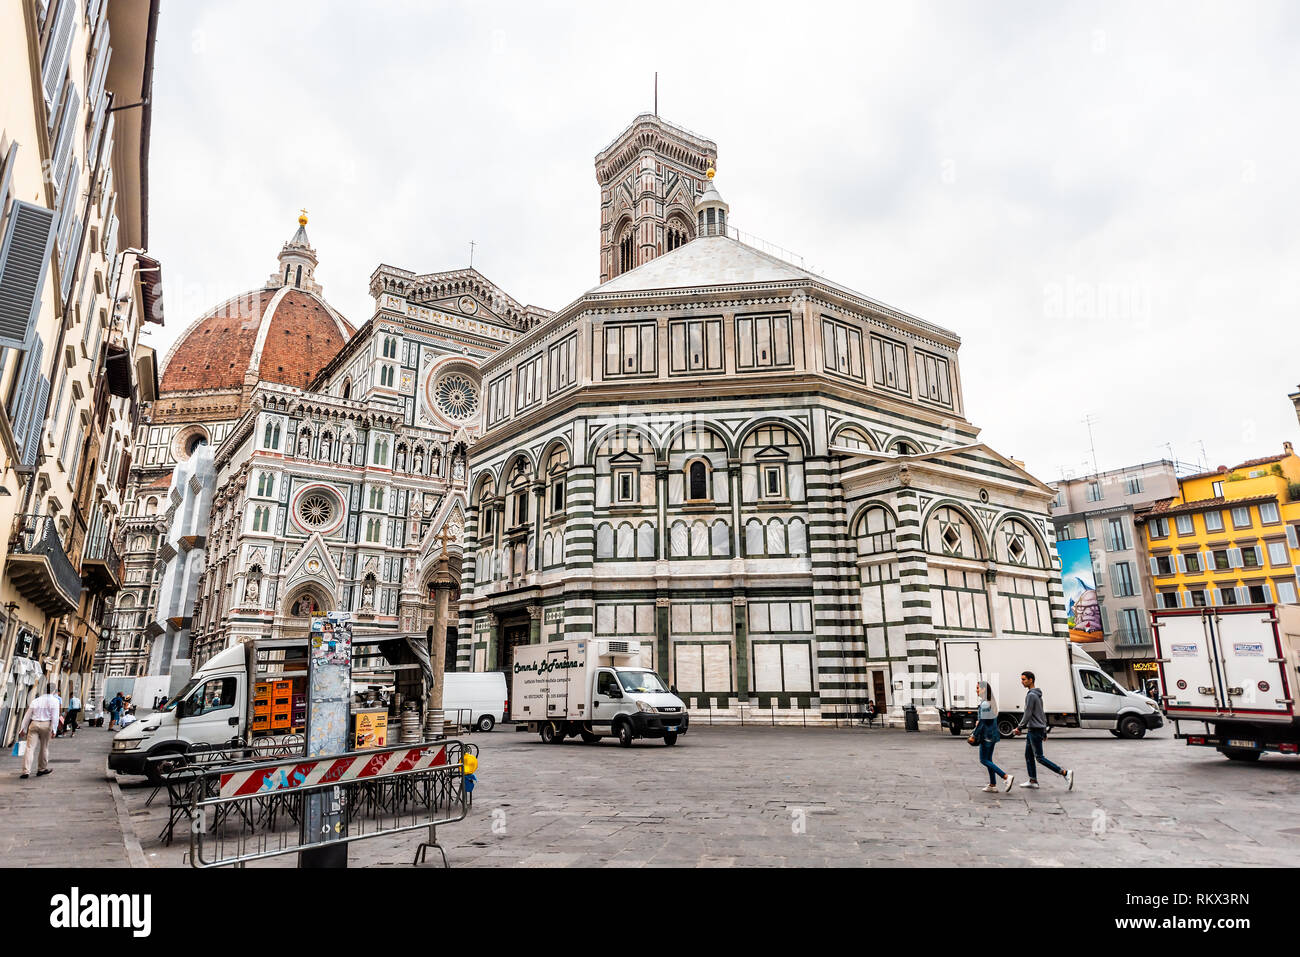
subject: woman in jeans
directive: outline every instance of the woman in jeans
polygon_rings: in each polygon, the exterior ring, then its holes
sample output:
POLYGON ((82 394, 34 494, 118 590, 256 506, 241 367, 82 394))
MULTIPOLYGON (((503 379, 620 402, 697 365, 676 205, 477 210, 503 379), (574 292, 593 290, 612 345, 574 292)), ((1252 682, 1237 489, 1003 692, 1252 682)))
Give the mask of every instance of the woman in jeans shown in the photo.
POLYGON ((991 760, 996 743, 1001 739, 997 726, 997 707, 992 695, 991 686, 986 682, 981 682, 977 688, 980 700, 977 724, 971 736, 971 740, 978 742, 980 761, 988 770, 989 784, 981 790, 988 792, 998 792, 998 778, 1002 780, 1002 791, 1010 791, 1014 780, 1014 775, 1007 775, 991 760))

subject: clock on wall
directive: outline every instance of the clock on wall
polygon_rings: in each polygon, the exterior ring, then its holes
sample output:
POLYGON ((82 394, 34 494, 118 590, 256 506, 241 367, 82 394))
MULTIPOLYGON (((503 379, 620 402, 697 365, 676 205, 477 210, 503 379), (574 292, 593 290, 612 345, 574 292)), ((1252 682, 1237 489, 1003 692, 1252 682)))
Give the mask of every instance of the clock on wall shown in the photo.
POLYGON ((461 297, 458 304, 461 311, 467 314, 473 314, 477 312, 478 306, 477 302, 471 297, 467 295, 461 297))

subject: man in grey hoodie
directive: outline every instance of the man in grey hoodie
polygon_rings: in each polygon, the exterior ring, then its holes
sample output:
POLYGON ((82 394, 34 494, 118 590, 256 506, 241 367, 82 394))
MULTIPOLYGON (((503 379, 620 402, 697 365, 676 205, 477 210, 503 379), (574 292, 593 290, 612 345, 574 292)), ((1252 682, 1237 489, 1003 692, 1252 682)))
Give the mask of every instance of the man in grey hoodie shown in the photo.
POLYGON ((1072 790, 1074 781, 1074 770, 1064 770, 1044 757, 1042 743, 1046 733, 1047 724, 1041 689, 1035 687, 1035 674, 1026 670, 1021 676, 1022 685, 1027 689, 1024 714, 1014 734, 1019 735, 1022 730, 1027 731, 1026 759, 1028 772, 1028 780, 1019 786, 1023 788, 1038 789, 1039 785, 1037 781, 1035 759, 1045 767, 1067 779, 1067 789, 1072 790))

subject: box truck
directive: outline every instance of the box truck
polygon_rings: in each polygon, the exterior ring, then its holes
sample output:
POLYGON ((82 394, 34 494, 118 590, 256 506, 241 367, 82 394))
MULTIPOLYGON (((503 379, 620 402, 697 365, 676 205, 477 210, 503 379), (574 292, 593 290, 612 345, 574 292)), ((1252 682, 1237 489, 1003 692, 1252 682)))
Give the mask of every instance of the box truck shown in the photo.
POLYGON ((1002 735, 1010 735, 1023 716, 1025 691, 1020 681, 1021 672, 1034 672, 1036 684, 1043 692, 1043 702, 1049 726, 1107 729, 1116 737, 1139 738, 1164 723, 1156 701, 1121 687, 1076 643, 1057 637, 990 637, 940 640, 940 722, 956 736, 975 725, 978 706, 977 683, 989 680, 999 709, 998 726, 1002 735))
MULTIPOLYGON (((125 727, 114 736, 109 758, 109 769, 125 774, 147 775, 156 782, 159 778, 158 762, 149 759, 190 751, 194 745, 222 746, 237 740, 251 742, 263 737, 281 742, 286 736, 305 732, 307 705, 307 640, 303 638, 241 643, 216 653, 190 679, 183 688, 160 709, 125 727)), ((354 635, 352 642, 354 677, 407 670, 418 674, 419 664, 404 660, 410 657, 399 642, 354 635), (375 664, 377 643, 388 647, 381 655, 405 661, 399 664, 375 664)), ((359 707, 354 699, 352 712, 375 710, 368 706, 359 707)))
POLYGON ((688 730, 688 715, 682 700, 670 692, 657 673, 643 666, 639 640, 579 639, 516 647, 511 689, 512 715, 520 729, 538 733, 544 743, 558 743, 573 735, 592 745, 604 737, 616 737, 621 745, 629 747, 636 738, 660 738, 669 746, 688 730))
POLYGON ((1162 699, 1167 713, 1175 723, 1176 736, 1191 746, 1213 747, 1231 760, 1256 761, 1265 751, 1293 755, 1300 752, 1300 723, 1296 711, 1295 690, 1300 670, 1300 606, 1266 604, 1158 610, 1151 613, 1162 699))

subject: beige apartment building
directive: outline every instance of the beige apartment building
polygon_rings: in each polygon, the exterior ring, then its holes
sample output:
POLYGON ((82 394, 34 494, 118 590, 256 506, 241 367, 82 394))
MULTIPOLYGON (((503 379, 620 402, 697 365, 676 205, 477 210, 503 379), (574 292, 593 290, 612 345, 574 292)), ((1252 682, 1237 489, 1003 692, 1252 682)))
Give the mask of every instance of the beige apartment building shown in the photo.
POLYGON ((116 538, 135 416, 157 387, 151 351, 139 341, 148 323, 162 321, 159 265, 147 253, 149 102, 159 0, 13 0, 0 6, 0 441, 3 445, 0 487, 0 741, 8 743, 28 701, 46 684, 90 698, 85 684, 121 575, 116 538))

